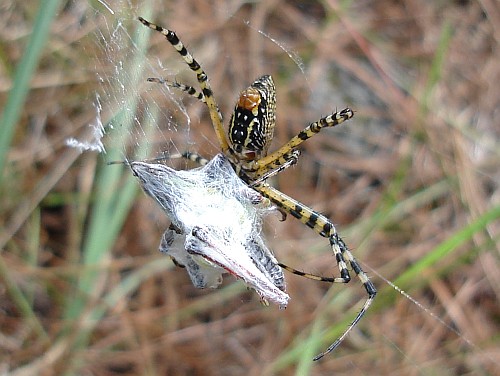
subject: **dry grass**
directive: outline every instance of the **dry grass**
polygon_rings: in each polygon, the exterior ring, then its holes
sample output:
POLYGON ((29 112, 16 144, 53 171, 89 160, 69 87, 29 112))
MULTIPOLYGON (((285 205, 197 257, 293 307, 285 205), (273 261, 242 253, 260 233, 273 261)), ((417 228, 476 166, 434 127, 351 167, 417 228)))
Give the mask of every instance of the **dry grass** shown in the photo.
MULTIPOLYGON (((416 2, 337 1, 307 2, 276 0, 252 3, 229 1, 182 1, 141 3, 113 2, 114 16, 95 1, 98 10, 83 2, 67 3, 54 19, 13 135, 1 181, 0 334, 0 373, 16 375, 82 374, 87 375, 283 375, 287 374, 490 375, 499 374, 499 203, 500 155, 498 113, 500 106, 500 7, 496 1, 416 2), (125 47, 106 51, 99 39, 119 20, 132 35, 148 36, 135 19, 139 14, 177 31, 207 71, 223 112, 228 115, 239 91, 260 74, 273 74, 278 90, 278 124, 275 147, 311 122, 335 109, 350 106, 356 110, 355 119, 308 142, 299 165, 281 174, 274 183, 278 188, 331 216, 380 291, 373 308, 340 348, 320 362, 311 364, 311 357, 326 346, 351 320, 365 295, 356 280, 346 286, 328 286, 288 275, 288 291, 292 299, 286 311, 260 305, 256 294, 245 290, 241 282, 226 278, 223 288, 213 291, 194 290, 185 272, 157 252, 158 241, 168 222, 144 194, 135 195, 137 183, 117 175, 114 181, 101 178, 115 174, 102 157, 89 153, 82 155, 64 145, 66 137, 81 135, 95 119, 94 93, 113 90, 100 82, 95 74, 111 77, 125 47), (377 274, 395 283, 432 311, 446 325, 390 288, 377 274), (286 52, 296 52, 305 63, 304 74, 286 52), (108 210, 109 222, 96 222, 97 213, 108 210), (286 50, 257 31, 267 33, 286 50), (95 238, 98 229, 108 237, 95 238)), ((325 240, 290 219, 268 223, 268 238, 279 259, 298 268, 325 275, 337 271, 325 240)), ((5 112, 17 65, 26 50, 37 11, 37 4, 6 1, 0 6, 1 34, 0 101, 5 112)), ((192 123, 188 132, 161 125, 162 133, 147 140, 158 151, 172 138, 180 149, 187 140, 196 144, 190 148, 211 157, 217 150, 204 106, 184 97, 192 123)), ((149 60, 155 66, 159 59, 181 77, 192 77, 169 46, 159 36, 151 34, 149 60)), ((169 113, 181 124, 183 118, 171 97, 150 87, 128 93, 159 105, 158 122, 165 122, 169 113)), ((103 121, 117 121, 117 109, 104 102, 103 121)), ((141 58, 141 43, 125 59, 141 58)), ((106 159, 120 158, 112 149, 106 159)), ((142 85, 147 73, 137 78, 142 85)))

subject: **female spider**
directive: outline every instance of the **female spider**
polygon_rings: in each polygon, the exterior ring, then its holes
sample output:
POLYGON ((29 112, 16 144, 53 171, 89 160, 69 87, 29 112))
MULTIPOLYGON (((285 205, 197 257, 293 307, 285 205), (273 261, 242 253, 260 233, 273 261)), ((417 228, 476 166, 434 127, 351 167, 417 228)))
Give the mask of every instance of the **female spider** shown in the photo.
MULTIPOLYGON (((150 81, 162 83, 179 89, 198 99, 206 104, 221 150, 240 179, 246 184, 274 203, 284 213, 290 214, 322 236, 328 239, 340 272, 340 277, 327 278, 311 275, 278 263, 284 269, 307 278, 335 283, 348 283, 351 279, 348 268, 348 264, 361 282, 368 296, 363 306, 354 319, 341 336, 324 351, 313 359, 318 360, 335 349, 365 314, 376 294, 376 289, 337 232, 332 222, 326 217, 274 188, 267 183, 266 179, 297 163, 300 153, 297 148, 305 141, 325 128, 335 126, 353 117, 353 111, 347 108, 312 123, 276 151, 268 154, 268 150, 273 137, 275 122, 276 99, 274 82, 268 74, 257 79, 246 89, 241 92, 229 122, 227 137, 223 126, 222 119, 206 74, 199 64, 187 50, 174 32, 151 23, 139 16, 139 21, 146 26, 161 33, 176 50, 194 73, 200 86, 200 90, 185 85, 156 78, 147 79, 150 81)), ((183 157, 190 159, 203 165, 207 160, 193 153, 184 153, 183 157)))

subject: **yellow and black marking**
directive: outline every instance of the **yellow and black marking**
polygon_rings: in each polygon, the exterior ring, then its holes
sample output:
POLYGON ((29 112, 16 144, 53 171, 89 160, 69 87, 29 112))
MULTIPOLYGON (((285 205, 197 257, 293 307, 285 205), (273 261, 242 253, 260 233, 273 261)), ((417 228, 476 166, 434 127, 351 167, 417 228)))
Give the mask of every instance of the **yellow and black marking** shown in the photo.
MULTIPOLYGON (((191 70, 195 72, 201 90, 188 86, 160 79, 149 79, 181 90, 203 102, 207 105, 215 132, 219 142, 221 150, 229 160, 238 176, 246 183, 276 205, 283 215, 290 214, 322 236, 328 238, 340 273, 340 277, 322 277, 300 271, 281 263, 278 266, 294 274, 315 280, 333 283, 347 283, 351 280, 348 265, 356 275, 364 287, 368 296, 363 306, 353 321, 339 338, 313 360, 317 360, 335 349, 345 338, 364 315, 371 304, 377 292, 375 287, 338 234, 332 222, 326 217, 272 187, 265 182, 268 178, 297 163, 300 153, 297 148, 305 141, 317 134, 324 128, 336 126, 352 118, 354 114, 349 107, 312 123, 275 152, 267 154, 272 140, 275 126, 276 96, 274 83, 271 76, 266 75, 259 78, 246 89, 241 92, 230 120, 227 139, 222 124, 222 118, 210 87, 206 73, 187 50, 174 32, 153 24, 139 17, 140 21, 146 26, 163 34, 182 57, 191 70)), ((179 156, 204 166, 208 161, 197 154, 187 152, 179 156)))
POLYGON ((279 173, 289 167, 297 163, 300 156, 300 150, 296 149, 272 162, 255 172, 250 172, 253 181, 252 184, 253 185, 260 183, 279 173))
POLYGON ((275 124, 276 96, 274 83, 270 75, 264 75, 256 80, 246 89, 241 92, 229 123, 228 136, 236 158, 245 161, 250 161, 257 160, 266 155, 274 134, 275 124))
POLYGON ((292 273, 300 276, 306 278, 318 281, 326 282, 331 283, 337 282, 336 278, 320 276, 304 272, 288 266, 285 264, 278 262, 278 265, 285 270, 292 273))
POLYGON ((298 219, 303 223, 314 230, 323 237, 328 237, 333 233, 335 233, 335 228, 327 217, 311 209, 267 184, 266 182, 252 186, 264 196, 268 198, 280 208, 294 217, 298 219))
POLYGON ((185 152, 181 154, 182 159, 183 158, 189 160, 201 166, 205 166, 209 161, 205 158, 196 153, 189 152, 185 152))

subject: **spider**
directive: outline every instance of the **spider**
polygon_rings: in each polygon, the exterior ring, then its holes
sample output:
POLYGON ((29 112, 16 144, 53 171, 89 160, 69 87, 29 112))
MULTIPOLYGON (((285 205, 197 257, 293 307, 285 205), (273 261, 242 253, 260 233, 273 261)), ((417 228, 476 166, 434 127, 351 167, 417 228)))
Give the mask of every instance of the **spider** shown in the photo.
MULTIPOLYGON (((352 322, 338 339, 333 342, 326 350, 315 356, 313 360, 318 360, 335 349, 362 318, 373 301, 377 292, 375 287, 354 257, 328 218, 272 187, 265 180, 298 162, 300 154, 298 148, 303 142, 320 132, 324 128, 336 126, 353 117, 353 111, 348 108, 341 110, 312 123, 277 150, 268 155, 268 150, 272 140, 275 126, 276 95, 274 82, 271 76, 265 75, 257 79, 247 88, 241 92, 229 122, 227 137, 224 130, 223 121, 206 74, 199 64, 187 50, 174 31, 156 25, 140 17, 139 21, 147 27, 161 33, 180 55, 188 66, 196 75, 200 90, 190 86, 157 78, 149 78, 147 81, 161 83, 185 92, 206 104, 221 151, 227 159, 238 176, 245 184, 276 205, 284 215, 289 214, 297 219, 323 237, 328 239, 341 276, 331 278, 312 275, 292 268, 279 262, 280 267, 292 273, 316 280, 334 283, 348 283, 351 279, 348 266, 352 269, 366 290, 367 296, 364 304, 352 322)), ((186 152, 181 156, 205 166, 209 161, 194 153, 186 152)))

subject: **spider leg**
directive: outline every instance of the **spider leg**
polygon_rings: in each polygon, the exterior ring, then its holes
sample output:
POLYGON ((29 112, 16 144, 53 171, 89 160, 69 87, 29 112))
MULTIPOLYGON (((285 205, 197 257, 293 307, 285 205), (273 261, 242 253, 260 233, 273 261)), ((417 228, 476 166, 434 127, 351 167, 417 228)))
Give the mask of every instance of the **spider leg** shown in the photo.
POLYGON ((263 182, 271 177, 276 175, 289 167, 294 165, 297 163, 300 156, 300 150, 292 150, 290 153, 286 154, 272 163, 269 163, 268 165, 257 171, 252 176, 254 180, 250 185, 252 186, 263 182))
POLYGON ((292 153, 294 149, 298 147, 302 143, 321 131, 323 128, 332 127, 342 123, 353 117, 354 113, 349 107, 339 112, 336 112, 331 115, 322 118, 316 122, 312 123, 300 132, 284 145, 276 151, 254 162, 251 170, 255 171, 258 175, 262 175, 259 171, 263 169, 266 171, 268 170, 268 165, 272 165, 278 163, 292 153))
POLYGON ((200 166, 204 166, 210 161, 208 160, 196 153, 189 152, 185 152, 179 155, 182 158, 186 159, 199 165, 200 166))
POLYGON ((278 262, 278 265, 283 269, 289 272, 299 276, 313 280, 331 283, 339 282, 343 282, 345 281, 341 278, 336 278, 320 276, 304 272, 297 269, 291 267, 285 264, 278 262))
POLYGON ((194 87, 182 84, 174 81, 170 81, 162 78, 148 78, 147 81, 150 82, 161 84, 180 90, 194 97, 200 101, 204 103, 206 103, 203 93, 195 89, 194 87))
MULTIPOLYGON (((317 355, 313 360, 318 360, 335 349, 345 338, 360 320, 364 315, 373 301, 377 292, 375 287, 347 247, 345 243, 338 234, 334 226, 330 220, 322 214, 318 213, 272 187, 265 183, 254 186, 254 188, 277 205, 281 209, 295 217, 322 236, 328 238, 340 272, 340 277, 332 278, 334 283, 348 283, 351 279, 347 265, 348 263, 364 287, 368 296, 363 306, 352 322, 338 339, 334 342, 323 352, 317 355)), ((302 275, 311 279, 316 279, 315 276, 301 272, 289 267, 283 267, 295 274, 302 275)))
POLYGON ((139 16, 139 21, 144 25, 163 34, 168 41, 177 51, 192 71, 196 74, 198 83, 200 84, 201 91, 205 99, 214 128, 217 137, 223 153, 228 152, 229 146, 222 122, 222 116, 219 110, 206 74, 199 64, 187 50, 174 31, 169 30, 154 24, 139 16))
MULTIPOLYGON (((173 154, 167 155, 165 152, 165 155, 160 157, 152 158, 143 160, 140 162, 153 163, 158 163, 164 161, 175 159, 186 159, 201 166, 205 165, 210 161, 196 153, 189 152, 185 152, 181 154, 173 154)), ((112 161, 107 163, 108 165, 113 164, 129 164, 129 161, 112 161)))

